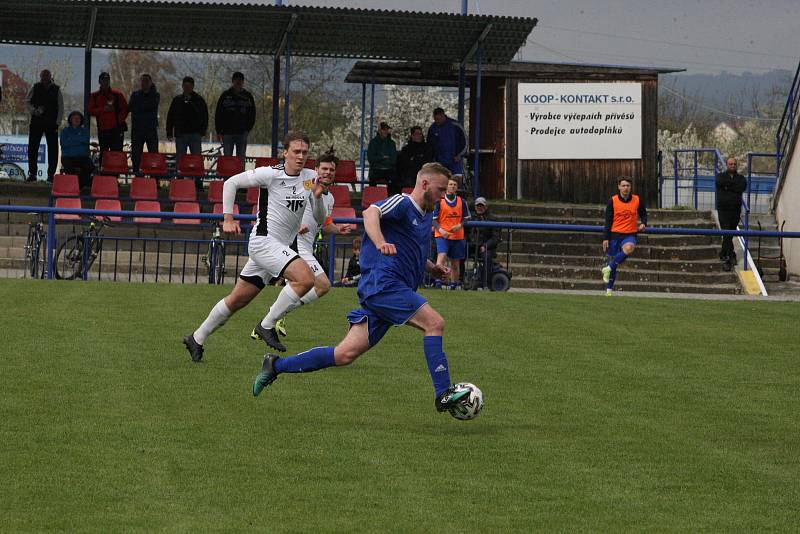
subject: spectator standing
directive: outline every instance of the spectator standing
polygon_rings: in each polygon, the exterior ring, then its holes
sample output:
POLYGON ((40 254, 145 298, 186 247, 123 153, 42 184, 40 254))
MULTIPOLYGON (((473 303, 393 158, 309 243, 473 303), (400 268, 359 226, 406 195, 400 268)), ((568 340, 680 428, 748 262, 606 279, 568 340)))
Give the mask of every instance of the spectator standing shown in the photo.
POLYGON ((640 202, 639 196, 632 193, 632 180, 622 176, 618 181, 618 194, 613 196, 608 202, 605 213, 605 232, 602 247, 608 258, 608 264, 602 268, 602 278, 606 286, 606 295, 612 294, 618 268, 633 252, 637 243, 637 233, 646 230, 647 214, 644 204, 640 202), (637 218, 640 222, 637 226, 637 218))
POLYGON ((200 154, 202 150, 201 140, 208 130, 208 110, 207 105, 203 98, 194 91, 194 78, 186 76, 182 82, 182 94, 174 97, 169 108, 166 123, 166 133, 168 140, 176 142, 176 166, 178 165, 181 155, 185 153, 187 149, 193 154, 200 154))
MULTIPOLYGON (((449 289, 460 289, 460 262, 466 258, 466 249, 465 232, 463 226, 465 221, 471 218, 468 206, 462 197, 457 195, 459 181, 454 177, 450 177, 447 183, 446 195, 436 204, 433 214, 433 225, 437 251, 437 265, 443 268, 448 259, 450 264, 450 278, 449 289)), ((436 288, 441 286, 435 281, 436 288)))
POLYGON ((393 192, 390 187, 389 195, 400 192, 402 188, 409 187, 413 188, 416 182, 416 177, 423 164, 434 161, 434 155, 432 146, 425 142, 421 126, 413 126, 410 131, 410 135, 407 143, 402 149, 398 155, 397 160, 397 190, 393 192))
POLYGON ((140 78, 140 89, 132 93, 129 102, 129 111, 131 115, 131 157, 133 172, 139 174, 141 157, 145 143, 149 152, 158 152, 158 113, 160 101, 160 96, 149 74, 142 74, 140 78))
MULTIPOLYGON (((727 170, 716 175, 716 204, 720 228, 724 230, 735 230, 740 220, 743 193, 747 190, 747 181, 745 177, 738 173, 738 161, 732 157, 727 159, 726 164, 727 170)), ((725 271, 731 271, 737 260, 733 244, 733 236, 727 235, 722 237, 722 243, 719 256, 725 271)))
POLYGON ((63 117, 63 96, 58 85, 53 82, 51 72, 45 68, 40 74, 40 81, 34 84, 29 91, 26 98, 27 107, 30 113, 28 156, 29 172, 26 182, 36 181, 38 172, 38 154, 42 136, 45 136, 47 147, 48 164, 47 177, 48 182, 52 182, 56 170, 58 158, 58 129, 63 117))
MULTIPOLYGON (((500 228, 490 227, 476 227, 471 229, 468 248, 470 255, 474 255, 484 265, 480 271, 480 279, 482 287, 488 287, 488 277, 491 272, 492 262, 496 255, 496 250, 501 240, 501 232, 500 228)), ((498 220, 494 216, 489 213, 487 200, 483 197, 479 197, 475 200, 474 207, 474 214, 471 221, 476 222, 495 222, 498 220)))
POLYGON ((67 127, 63 128, 60 133, 61 157, 62 168, 66 172, 78 175, 81 188, 91 187, 91 174, 94 169, 89 153, 89 129, 85 126, 83 113, 76 110, 69 114, 67 127))
POLYGON ((442 108, 436 108, 433 112, 434 121, 429 128, 427 138, 428 143, 432 146, 434 152, 435 160, 445 166, 455 175, 463 175, 463 158, 467 150, 466 135, 462 125, 447 116, 442 108))
POLYGON ((369 185, 373 186, 378 184, 378 181, 392 183, 395 172, 395 168, 397 159, 397 150, 395 142, 391 136, 391 127, 385 122, 381 122, 375 137, 369 142, 367 156, 369 163, 369 185))
POLYGON ((215 128, 219 139, 222 143, 224 156, 232 156, 236 147, 236 153, 241 159, 244 167, 249 130, 250 132, 255 125, 256 111, 254 99, 251 93, 243 88, 244 76, 242 72, 235 72, 232 76, 232 86, 221 94, 217 102, 215 116, 215 128))
POLYGON ((102 72, 99 76, 99 90, 90 94, 88 109, 90 115, 95 117, 97 122, 98 138, 101 159, 103 151, 123 151, 123 145, 124 133, 127 129, 128 104, 124 95, 118 90, 112 88, 110 75, 106 72, 102 72))

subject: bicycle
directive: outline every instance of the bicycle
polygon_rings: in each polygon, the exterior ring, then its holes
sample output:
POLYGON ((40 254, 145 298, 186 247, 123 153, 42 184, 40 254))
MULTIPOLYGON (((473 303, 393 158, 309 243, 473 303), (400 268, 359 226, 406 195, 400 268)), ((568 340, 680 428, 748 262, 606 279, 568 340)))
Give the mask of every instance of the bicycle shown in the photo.
POLYGON ((31 278, 44 278, 46 269, 45 268, 46 257, 42 254, 46 239, 46 234, 41 214, 38 214, 38 221, 29 223, 27 240, 24 248, 25 254, 24 270, 26 277, 29 273, 31 278))
POLYGON ((65 240, 57 250, 54 273, 56 279, 71 280, 78 278, 84 278, 101 251, 103 242, 102 233, 105 228, 112 226, 106 221, 90 217, 90 222, 86 229, 79 235, 74 235, 65 240))
POLYGON ((3 148, 7 144, 0 144, 0 179, 9 179, 19 181, 24 181, 26 177, 26 174, 22 168, 10 159, 6 159, 3 152, 3 148))
POLYGON ((208 270, 209 284, 221 284, 224 282, 225 268, 225 241, 222 239, 219 225, 215 229, 209 244, 207 255, 202 258, 208 270))

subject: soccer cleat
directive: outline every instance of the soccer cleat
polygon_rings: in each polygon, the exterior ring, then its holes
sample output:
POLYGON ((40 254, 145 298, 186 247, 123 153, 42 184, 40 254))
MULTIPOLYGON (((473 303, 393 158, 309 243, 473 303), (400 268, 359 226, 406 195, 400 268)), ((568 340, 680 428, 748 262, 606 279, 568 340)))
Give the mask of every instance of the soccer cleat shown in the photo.
POLYGON ((276 322, 275 329, 277 333, 283 337, 286 337, 287 335, 286 325, 286 321, 285 317, 283 317, 276 322))
POLYGON ((447 390, 437 397, 435 404, 436 410, 439 412, 443 412, 447 411, 458 403, 461 399, 469 394, 469 389, 465 388, 456 392, 456 385, 451 385, 447 390))
POLYGON ((276 380, 277 376, 278 376, 274 369, 274 364, 279 358, 278 356, 268 353, 264 357, 261 370, 255 379, 252 388, 252 392, 254 397, 258 396, 263 390, 266 387, 276 380))
POLYGON ((606 296, 613 296, 613 290, 611 288, 607 288, 606 291, 606 296))
POLYGON ((193 333, 184 337, 183 342, 187 349, 190 355, 193 362, 199 362, 203 359, 204 351, 203 346, 197 343, 193 337, 193 333))
POLYGON ((601 269, 603 282, 608 283, 610 279, 611 273, 611 267, 607 265, 601 269))
POLYGON ((251 339, 261 339, 270 347, 280 352, 286 352, 286 347, 280 342, 275 328, 267 329, 263 327, 259 322, 257 324, 251 333, 251 339))

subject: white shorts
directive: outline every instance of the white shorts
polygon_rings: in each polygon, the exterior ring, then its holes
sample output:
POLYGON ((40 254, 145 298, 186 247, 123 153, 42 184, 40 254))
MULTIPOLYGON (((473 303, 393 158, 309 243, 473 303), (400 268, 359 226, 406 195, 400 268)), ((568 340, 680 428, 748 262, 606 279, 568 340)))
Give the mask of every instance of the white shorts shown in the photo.
POLYGON ((239 276, 243 280, 261 288, 265 287, 273 278, 281 277, 289 264, 300 256, 292 249, 288 245, 284 245, 269 236, 252 236, 249 241, 248 251, 249 257, 239 276))
POLYGON ((311 269, 315 277, 322 276, 327 276, 323 269, 321 265, 316 258, 312 255, 307 255, 301 254, 300 256, 308 265, 311 269))

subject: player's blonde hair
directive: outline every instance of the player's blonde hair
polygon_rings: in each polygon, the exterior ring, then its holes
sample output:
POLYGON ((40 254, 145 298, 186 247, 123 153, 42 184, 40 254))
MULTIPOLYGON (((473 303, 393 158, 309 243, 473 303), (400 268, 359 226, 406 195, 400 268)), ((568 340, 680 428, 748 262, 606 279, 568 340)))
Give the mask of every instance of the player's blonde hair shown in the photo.
POLYGON ((436 175, 440 175, 445 177, 449 181, 453 176, 450 170, 446 167, 440 163, 436 162, 431 162, 423 165, 417 175, 417 180, 418 180, 426 176, 436 175))

